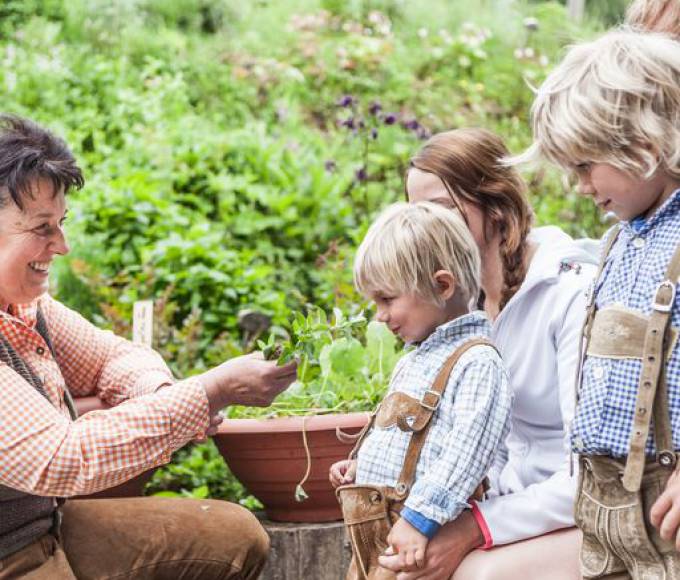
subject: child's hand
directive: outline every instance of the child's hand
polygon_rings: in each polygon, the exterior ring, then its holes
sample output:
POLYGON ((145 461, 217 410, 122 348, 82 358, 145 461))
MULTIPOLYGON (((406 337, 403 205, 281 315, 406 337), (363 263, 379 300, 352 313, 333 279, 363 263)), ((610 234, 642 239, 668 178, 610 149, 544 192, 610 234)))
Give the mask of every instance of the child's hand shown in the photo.
POLYGON ((399 554, 399 565, 403 568, 409 569, 414 566, 421 568, 425 563, 425 552, 429 539, 404 519, 400 518, 395 524, 391 530, 387 538, 388 546, 387 552, 399 554))
POLYGON ((665 489, 653 505, 650 511, 650 522, 658 529, 662 538, 675 544, 677 550, 680 550, 680 536, 677 535, 680 524, 680 474, 677 469, 669 479, 665 489))
POLYGON ((337 462, 330 467, 329 477, 331 484, 335 487, 353 483, 355 479, 357 468, 357 461, 348 459, 337 462))

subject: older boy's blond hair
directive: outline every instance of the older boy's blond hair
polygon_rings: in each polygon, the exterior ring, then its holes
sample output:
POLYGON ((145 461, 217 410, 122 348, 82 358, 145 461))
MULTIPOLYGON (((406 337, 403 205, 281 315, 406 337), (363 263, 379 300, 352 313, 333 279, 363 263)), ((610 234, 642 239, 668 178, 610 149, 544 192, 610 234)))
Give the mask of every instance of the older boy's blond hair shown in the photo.
POLYGON ((674 178, 680 178, 680 44, 664 35, 622 29, 610 32, 594 41, 572 46, 564 59, 548 77, 538 91, 531 110, 534 144, 523 154, 508 161, 511 163, 534 161, 542 157, 570 170, 583 163, 608 163, 623 171, 648 178, 659 169, 674 178))
POLYGON ((433 275, 440 270, 447 270, 454 275, 457 291, 461 291, 465 300, 476 300, 480 290, 480 260, 478 248, 463 219, 454 211, 430 202, 420 202, 412 204, 400 203, 393 204, 383 211, 369 229, 355 256, 354 277, 356 287, 365 296, 381 293, 389 295, 415 294, 438 305, 444 306, 433 275))
POLYGON ((631 26, 641 31, 658 32, 670 35, 680 41, 680 0, 635 0, 629 7, 626 13, 626 23, 631 26))

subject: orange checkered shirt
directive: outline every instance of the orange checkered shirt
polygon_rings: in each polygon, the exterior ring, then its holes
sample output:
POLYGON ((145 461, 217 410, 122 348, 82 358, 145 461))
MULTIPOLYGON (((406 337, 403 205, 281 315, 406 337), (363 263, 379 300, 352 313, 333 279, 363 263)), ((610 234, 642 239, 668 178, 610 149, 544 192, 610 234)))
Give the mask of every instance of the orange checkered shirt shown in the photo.
POLYGON ((0 363, 0 484, 36 495, 66 497, 94 492, 117 485, 144 471, 167 462, 172 452, 205 432, 209 422, 208 403, 204 388, 196 379, 189 379, 175 383, 170 371, 158 353, 97 328, 75 312, 45 294, 34 303, 9 307, 7 312, 0 310, 0 332, 43 382, 50 402, 6 364, 0 363), (74 397, 95 395, 116 408, 90 412, 73 422, 63 399, 66 384, 74 397), (44 315, 57 360, 35 328, 38 302, 44 315))

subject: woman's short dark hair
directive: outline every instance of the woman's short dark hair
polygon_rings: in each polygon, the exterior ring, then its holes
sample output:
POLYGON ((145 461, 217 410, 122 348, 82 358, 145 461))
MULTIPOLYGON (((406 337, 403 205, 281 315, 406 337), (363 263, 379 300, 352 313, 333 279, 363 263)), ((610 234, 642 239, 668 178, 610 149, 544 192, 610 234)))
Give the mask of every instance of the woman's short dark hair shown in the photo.
POLYGON ((80 189, 84 183, 82 173, 64 140, 30 120, 12 115, 2 114, 0 118, 0 207, 4 207, 10 198, 23 210, 22 199, 24 195, 32 196, 32 188, 36 180, 43 179, 51 181, 55 195, 62 190, 65 194, 72 188, 80 189))

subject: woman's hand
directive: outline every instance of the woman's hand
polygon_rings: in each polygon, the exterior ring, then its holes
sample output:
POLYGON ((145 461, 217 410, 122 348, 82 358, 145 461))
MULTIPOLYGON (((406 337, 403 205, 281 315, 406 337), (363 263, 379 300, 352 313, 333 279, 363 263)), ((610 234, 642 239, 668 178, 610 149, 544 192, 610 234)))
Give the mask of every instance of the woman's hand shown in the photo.
POLYGON ((388 548, 388 553, 394 555, 397 559, 398 565, 402 568, 422 568, 425 563, 425 554, 428 543, 428 538, 404 519, 400 518, 392 528, 387 538, 388 548))
POLYGON ((209 425, 205 433, 201 437, 197 438, 192 441, 194 443, 204 443, 211 437, 217 434, 219 426, 224 420, 223 416, 221 414, 217 414, 210 417, 209 425))
POLYGON ((444 525, 429 543, 426 550, 424 567, 420 568, 413 566, 404 566, 400 563, 399 554, 380 556, 379 561, 381 566, 397 573, 397 580, 440 580, 451 577, 465 556, 474 549, 484 544, 484 539, 481 531, 470 511, 466 510, 455 520, 444 525))
POLYGON ((355 479, 357 467, 357 461, 348 459, 337 462, 330 467, 329 478, 331 484, 335 488, 341 485, 345 485, 353 483, 355 479))
POLYGON ((209 412, 211 416, 215 415, 223 408, 229 405, 238 405, 264 407, 269 405, 274 398, 288 387, 296 379, 297 365, 295 361, 279 367, 275 361, 265 361, 262 354, 258 352, 231 359, 214 368, 207 371, 197 377, 204 386, 209 404, 209 412))

